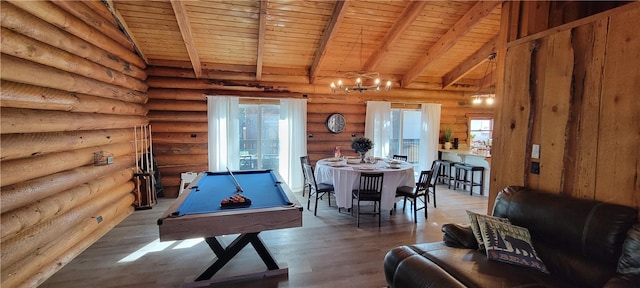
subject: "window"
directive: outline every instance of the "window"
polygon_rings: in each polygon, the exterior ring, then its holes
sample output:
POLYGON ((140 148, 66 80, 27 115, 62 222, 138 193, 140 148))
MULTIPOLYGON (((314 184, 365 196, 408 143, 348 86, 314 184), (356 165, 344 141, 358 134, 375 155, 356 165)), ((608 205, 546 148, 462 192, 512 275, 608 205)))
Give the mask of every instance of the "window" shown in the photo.
POLYGON ((239 133, 240 168, 241 170, 260 169, 269 169, 278 170, 279 162, 279 132, 280 106, 277 104, 241 104, 239 106, 239 133))
POLYGON ((419 162, 420 131, 421 117, 421 111, 417 109, 391 108, 391 137, 389 147, 391 156, 395 154, 408 156, 408 162, 415 164, 419 162))
POLYGON ((471 147, 487 147, 491 146, 492 142, 493 119, 471 119, 469 126, 469 132, 471 147))

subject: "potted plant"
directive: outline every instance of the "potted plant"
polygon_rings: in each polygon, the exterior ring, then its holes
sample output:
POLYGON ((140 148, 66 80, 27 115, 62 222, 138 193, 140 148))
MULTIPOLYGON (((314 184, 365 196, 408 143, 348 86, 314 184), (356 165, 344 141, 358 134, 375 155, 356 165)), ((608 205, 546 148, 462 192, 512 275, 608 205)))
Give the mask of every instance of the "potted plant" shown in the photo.
POLYGON ((361 163, 365 163, 364 159, 367 151, 368 152, 373 147, 373 143, 370 139, 363 137, 356 137, 352 139, 351 148, 360 154, 361 162, 361 163))
POLYGON ((452 144, 451 142, 453 133, 453 129, 450 127, 446 127, 444 130, 444 139, 445 143, 444 144, 444 148, 448 150, 451 149, 452 144))

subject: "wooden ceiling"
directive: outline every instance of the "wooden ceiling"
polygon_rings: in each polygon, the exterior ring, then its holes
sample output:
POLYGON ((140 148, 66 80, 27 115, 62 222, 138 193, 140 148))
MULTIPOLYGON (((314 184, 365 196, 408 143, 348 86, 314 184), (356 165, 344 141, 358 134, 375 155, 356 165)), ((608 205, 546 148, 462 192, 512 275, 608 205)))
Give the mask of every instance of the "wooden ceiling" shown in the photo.
POLYGON ((320 0, 312 1, 290 0, 200 0, 188 1, 168 0, 150 1, 128 0, 107 0, 106 2, 148 65, 187 68, 192 69, 196 78, 208 78, 295 83, 328 84, 350 71, 378 71, 384 80, 391 79, 394 87, 414 89, 475 90, 478 84, 489 84, 491 78, 480 80, 489 71, 487 57, 496 51, 496 39, 500 26, 501 1, 336 1, 320 0))

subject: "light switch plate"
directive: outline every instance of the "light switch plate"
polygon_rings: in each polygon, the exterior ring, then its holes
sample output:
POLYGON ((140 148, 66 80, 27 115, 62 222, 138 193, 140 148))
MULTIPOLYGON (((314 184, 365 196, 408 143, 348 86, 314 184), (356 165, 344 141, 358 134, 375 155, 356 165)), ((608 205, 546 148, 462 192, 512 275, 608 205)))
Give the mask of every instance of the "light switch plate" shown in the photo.
POLYGON ((532 152, 531 157, 534 159, 539 159, 540 157, 540 145, 538 144, 533 144, 532 148, 532 152))

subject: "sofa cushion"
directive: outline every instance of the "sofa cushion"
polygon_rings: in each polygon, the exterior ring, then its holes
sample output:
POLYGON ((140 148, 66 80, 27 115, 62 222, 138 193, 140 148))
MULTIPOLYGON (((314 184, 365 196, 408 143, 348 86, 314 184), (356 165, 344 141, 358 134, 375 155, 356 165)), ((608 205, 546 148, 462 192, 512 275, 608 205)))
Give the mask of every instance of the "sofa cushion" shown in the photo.
POLYGON ((546 242, 552 245, 559 247, 572 254, 581 256, 592 261, 597 261, 616 266, 620 255, 620 248, 630 227, 637 222, 637 211, 630 207, 589 200, 566 197, 557 194, 538 192, 517 186, 511 186, 502 190, 496 198, 493 212, 493 216, 508 218, 512 224, 528 228, 534 243, 546 242))
MULTIPOLYGON (((534 270, 524 267, 491 260, 487 258, 485 254, 473 249, 462 249, 445 246, 443 242, 436 242, 434 243, 426 243, 404 246, 408 250, 412 250, 414 254, 421 255, 425 262, 432 262, 445 271, 462 284, 467 287, 579 287, 559 278, 534 270)), ((413 273, 421 274, 420 267, 414 266, 404 265, 402 269, 411 269, 413 273)), ((406 286, 396 286, 392 285, 391 287, 449 287, 445 285, 417 286, 408 285, 406 286)))
POLYGON ((538 256, 531 242, 529 231, 525 228, 487 218, 478 218, 479 226, 482 234, 487 256, 490 259, 523 266, 535 269, 545 273, 550 273, 542 261, 538 256))
POLYGON ((615 266, 610 265, 600 261, 586 261, 579 255, 573 253, 562 247, 544 242, 534 241, 536 251, 547 267, 552 275, 556 275, 559 277, 564 277, 576 286, 588 288, 602 287, 615 273, 615 266))
POLYGON ((488 219, 492 219, 504 222, 509 224, 509 220, 505 218, 501 218, 487 215, 480 214, 467 210, 466 212, 469 218, 471 228, 478 244, 478 250, 485 251, 485 245, 483 239, 482 233, 480 230, 478 218, 488 219))
POLYGON ((552 274, 569 279, 576 285, 587 287, 600 287, 615 275, 622 244, 627 236, 627 232, 631 226, 637 222, 637 210, 630 207, 590 200, 567 197, 551 193, 540 192, 517 186, 511 186, 504 189, 497 195, 494 205, 493 216, 509 218, 511 223, 528 229, 535 244, 540 257, 552 274))

